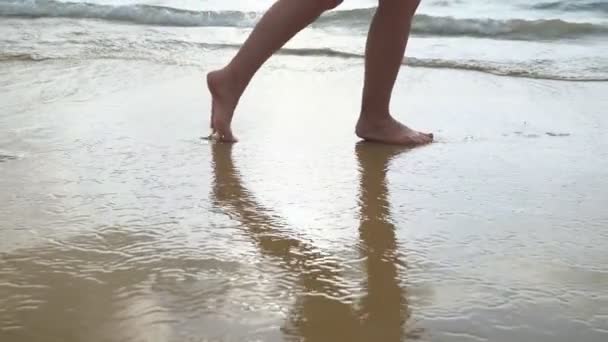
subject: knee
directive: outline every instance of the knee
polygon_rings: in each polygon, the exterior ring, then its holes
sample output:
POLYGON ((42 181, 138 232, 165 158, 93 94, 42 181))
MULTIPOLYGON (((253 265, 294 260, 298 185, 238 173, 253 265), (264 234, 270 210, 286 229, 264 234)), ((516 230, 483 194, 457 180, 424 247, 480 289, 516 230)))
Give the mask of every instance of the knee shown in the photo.
POLYGON ((398 11, 402 13, 406 13, 413 16, 421 2, 421 0, 378 0, 379 8, 384 8, 389 9, 392 11, 398 11))
POLYGON ((341 4, 343 0, 319 0, 320 3, 324 11, 330 10, 335 8, 341 4))

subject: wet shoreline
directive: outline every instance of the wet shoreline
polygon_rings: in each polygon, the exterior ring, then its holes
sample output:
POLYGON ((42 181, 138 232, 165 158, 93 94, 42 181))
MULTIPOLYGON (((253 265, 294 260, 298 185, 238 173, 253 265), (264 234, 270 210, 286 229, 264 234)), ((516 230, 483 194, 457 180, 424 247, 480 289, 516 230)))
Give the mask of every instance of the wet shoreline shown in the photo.
MULTIPOLYGON (((204 142, 208 100, 198 69, 164 69, 155 76, 167 80, 89 95, 36 103, 29 110, 9 112, 0 121, 2 154, 20 156, 0 164, 2 241, 0 245, 0 340, 21 341, 257 340, 448 341, 604 341, 608 334, 607 260, 603 247, 608 240, 608 220, 603 209, 608 202, 606 118, 602 114, 606 85, 508 79, 463 72, 407 69, 399 78, 393 110, 415 128, 433 130, 438 138, 436 144, 413 150, 359 143, 351 132, 362 73, 358 66, 338 64, 325 67, 334 71, 317 72, 313 62, 308 72, 269 67, 254 81, 234 127, 242 141, 234 146, 204 142)), ((132 80, 151 71, 131 65, 129 76, 132 80)), ((31 87, 27 103, 45 91, 31 87)), ((14 108, 23 108, 14 97, 14 108)), ((127 76, 113 75, 116 82, 127 76)))

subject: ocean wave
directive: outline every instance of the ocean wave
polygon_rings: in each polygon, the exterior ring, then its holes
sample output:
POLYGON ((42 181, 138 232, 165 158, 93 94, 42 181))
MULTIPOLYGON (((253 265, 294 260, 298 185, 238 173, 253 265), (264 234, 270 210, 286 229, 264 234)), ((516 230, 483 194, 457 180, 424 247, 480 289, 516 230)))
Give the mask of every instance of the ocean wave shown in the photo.
MULTIPOLYGON (((126 22, 136 24, 165 26, 224 27, 252 27, 257 21, 261 13, 232 11, 195 11, 148 5, 131 5, 117 6, 62 2, 51 0, 10 0, 0 2, 0 16, 13 16, 35 18, 58 17, 62 18, 95 19, 126 22)), ((608 26, 594 23, 575 23, 557 19, 547 20, 533 20, 513 19, 509 20, 487 19, 462 19, 450 17, 440 17, 421 14, 416 16, 413 25, 413 34, 435 36, 467 36, 503 39, 546 40, 565 38, 573 38, 596 35, 608 35, 608 26)), ((373 14, 372 8, 330 12, 314 22, 315 27, 338 27, 348 29, 366 28, 373 14)))
POLYGON ((50 0, 33 0, 29 1, 19 0, 11 0, 0 3, 0 16, 11 17, 52 18, 97 19, 147 25, 195 27, 200 26, 211 26, 248 27, 253 25, 260 14, 253 12, 227 11, 195 11, 159 6, 137 4, 133 5, 120 5, 116 6, 85 3, 65 2, 50 0))
POLYGON ((601 13, 608 14, 608 1, 581 1, 575 2, 571 0, 563 0, 561 1, 552 1, 526 5, 527 8, 538 10, 547 10, 572 12, 573 11, 577 12, 578 11, 586 12, 601 13))
MULTIPOLYGON (((555 70, 550 65, 544 69, 537 66, 544 61, 530 61, 534 66, 526 64, 508 64, 477 60, 455 60, 435 58, 424 58, 408 57, 402 64, 407 67, 437 69, 450 69, 485 73, 500 76, 563 81, 594 82, 608 82, 608 75, 604 74, 595 76, 589 75, 578 75, 566 74, 555 70)), ((38 54, 0 54, 0 62, 17 61, 39 62, 49 60, 71 60, 80 59, 105 60, 134 60, 151 61, 166 64, 173 64, 183 66, 201 66, 196 62, 179 62, 170 58, 166 59, 156 56, 152 53, 132 54, 119 53, 115 50, 107 53, 97 52, 91 55, 85 56, 67 55, 62 57, 57 55, 49 56, 42 56, 38 54)), ((365 55, 328 48, 283 48, 278 51, 277 55, 305 57, 322 57, 363 60, 365 55)), ((242 45, 234 44, 189 43, 190 47, 198 51, 209 50, 238 49, 242 45)), ((172 43, 165 42, 164 46, 172 43)))
MULTIPOLYGON (((608 26, 594 23, 581 23, 569 22, 558 19, 535 20, 513 19, 502 20, 496 19, 466 19, 419 14, 414 18, 412 30, 415 34, 434 36, 469 36, 487 38, 497 38, 531 40, 541 40, 579 37, 597 35, 608 35, 608 26)), ((367 25, 373 14, 374 9, 354 9, 356 10, 334 12, 319 19, 316 25, 349 26, 367 25)))
POLYGON ((521 65, 515 64, 507 65, 500 63, 495 63, 486 61, 468 60, 425 59, 409 58, 406 64, 413 67, 419 67, 437 69, 451 69, 481 72, 501 76, 536 79, 546 80, 563 81, 594 82, 604 82, 608 81, 608 77, 565 75, 561 73, 551 72, 549 68, 542 70, 536 70, 527 65, 521 65))
POLYGON ((435 17, 424 15, 418 15, 413 24, 413 31, 420 34, 450 36, 470 36, 494 38, 504 38, 528 40, 541 40, 567 38, 572 38, 596 35, 608 35, 608 26, 590 23, 575 23, 557 19, 535 20, 511 19, 507 20, 485 19, 457 19, 449 17, 435 17))
POLYGON ((9 61, 29 61, 34 62, 48 60, 53 58, 48 57, 44 57, 36 54, 22 53, 0 53, 0 62, 9 61))
MULTIPOLYGON (((435 58, 422 58, 408 57, 402 64, 411 67, 438 69, 450 69, 481 72, 501 76, 541 79, 563 81, 579 81, 604 82, 608 81, 608 77, 596 77, 567 75, 552 73, 548 70, 544 71, 540 70, 534 70, 528 66, 515 64, 494 63, 489 61, 469 60, 454 60, 435 58)), ((327 48, 317 49, 305 49, 285 48, 277 52, 280 54, 294 56, 328 57, 364 59, 364 55, 336 50, 327 48)), ((537 64, 543 61, 531 61, 537 64)))

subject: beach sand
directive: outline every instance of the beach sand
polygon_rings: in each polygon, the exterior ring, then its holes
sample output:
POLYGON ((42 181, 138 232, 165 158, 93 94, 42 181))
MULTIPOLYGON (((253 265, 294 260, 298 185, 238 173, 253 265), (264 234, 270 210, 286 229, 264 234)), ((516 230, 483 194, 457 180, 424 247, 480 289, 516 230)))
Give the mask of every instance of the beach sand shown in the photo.
MULTIPOLYGON (((362 77, 362 62, 310 60, 299 69, 301 57, 279 57, 259 74, 242 100, 233 127, 241 141, 233 146, 206 142, 210 100, 203 81, 204 70, 187 67, 132 68, 105 61, 87 67, 107 66, 109 78, 88 84, 21 86, 16 81, 2 96, 4 114, 0 121, 0 341, 376 341, 557 341, 602 342, 608 340, 608 134, 608 83, 544 81, 447 70, 404 68, 399 78, 392 105, 394 115, 414 128, 435 133, 436 143, 412 150, 360 143, 354 135, 362 77), (293 69, 276 67, 291 62, 293 69)), ((37 67, 53 68, 52 62, 38 62, 37 67)))

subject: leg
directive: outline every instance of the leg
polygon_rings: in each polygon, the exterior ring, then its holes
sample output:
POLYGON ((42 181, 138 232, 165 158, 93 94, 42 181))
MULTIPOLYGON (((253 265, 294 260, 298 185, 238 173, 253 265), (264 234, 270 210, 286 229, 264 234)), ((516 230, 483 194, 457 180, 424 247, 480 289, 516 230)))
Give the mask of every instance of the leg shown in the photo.
POLYGON ((390 115, 390 104, 391 96, 398 73, 401 66, 410 31, 412 20, 420 0, 379 0, 379 5, 374 17, 369 31, 366 50, 365 77, 361 112, 356 131, 357 135, 363 139, 385 143, 404 145, 418 145, 428 143, 433 140, 432 134, 426 134, 415 131, 400 123, 390 115))
POLYGON ((265 61, 296 34, 315 20, 325 11, 334 7, 342 0, 278 0, 261 19, 237 54, 227 66, 219 70, 212 72, 207 75, 208 86, 213 98, 212 105, 211 128, 219 140, 230 142, 236 141, 231 130, 231 123, 234 111, 242 94, 258 69, 262 66, 265 61))

